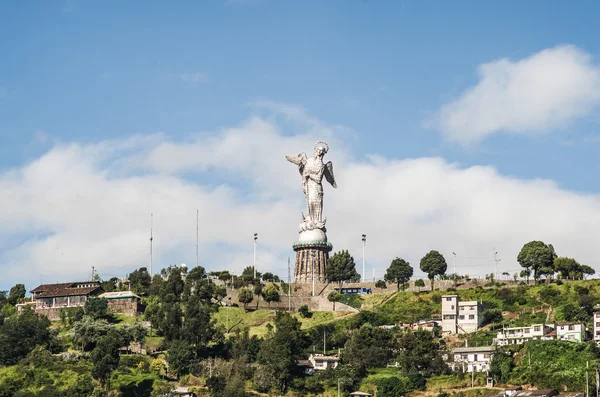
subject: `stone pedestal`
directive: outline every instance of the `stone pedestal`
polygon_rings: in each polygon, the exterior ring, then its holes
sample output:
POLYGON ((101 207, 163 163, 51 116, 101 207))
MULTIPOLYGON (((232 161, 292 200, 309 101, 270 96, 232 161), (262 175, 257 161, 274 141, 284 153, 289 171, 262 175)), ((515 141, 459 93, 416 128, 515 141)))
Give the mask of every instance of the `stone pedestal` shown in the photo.
POLYGON ((296 283, 313 283, 313 273, 315 283, 326 283, 326 269, 329 253, 332 249, 332 245, 326 241, 299 241, 292 246, 296 253, 296 258, 294 270, 294 279, 296 283))

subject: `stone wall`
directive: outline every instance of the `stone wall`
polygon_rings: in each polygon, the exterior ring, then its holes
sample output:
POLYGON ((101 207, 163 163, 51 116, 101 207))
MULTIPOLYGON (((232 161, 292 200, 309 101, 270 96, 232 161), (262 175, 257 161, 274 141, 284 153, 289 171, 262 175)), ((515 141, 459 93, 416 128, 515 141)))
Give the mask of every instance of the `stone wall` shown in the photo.
POLYGON ((108 300, 108 309, 110 313, 116 314, 116 313, 134 316, 140 312, 142 308, 135 298, 129 298, 127 299, 120 299, 108 300))

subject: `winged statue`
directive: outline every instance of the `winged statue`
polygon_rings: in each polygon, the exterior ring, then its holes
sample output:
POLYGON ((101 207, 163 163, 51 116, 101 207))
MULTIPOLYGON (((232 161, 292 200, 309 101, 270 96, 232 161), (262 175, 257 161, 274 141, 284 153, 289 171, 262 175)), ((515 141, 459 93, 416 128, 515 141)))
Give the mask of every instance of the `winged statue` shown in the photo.
POLYGON ((301 153, 296 156, 285 156, 288 161, 298 166, 299 171, 302 178, 302 186, 307 205, 307 215, 302 214, 302 222, 300 226, 300 232, 317 228, 324 229, 326 221, 322 219, 323 197, 323 189, 322 182, 323 176, 334 188, 338 188, 334 177, 332 161, 323 164, 323 158, 329 149, 327 143, 321 141, 316 143, 313 157, 307 158, 306 153, 301 153))

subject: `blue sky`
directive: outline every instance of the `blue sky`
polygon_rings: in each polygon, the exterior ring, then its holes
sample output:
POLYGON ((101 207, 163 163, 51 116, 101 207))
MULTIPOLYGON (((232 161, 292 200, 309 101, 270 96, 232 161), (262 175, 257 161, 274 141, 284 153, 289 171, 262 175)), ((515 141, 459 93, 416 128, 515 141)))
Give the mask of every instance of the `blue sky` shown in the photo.
MULTIPOLYGON (((404 2, 398 1, 230 1, 194 2, 40 2, 4 2, 0 4, 0 84, 0 171, 5 179, 54 154, 60 158, 74 144, 84 152, 107 141, 120 143, 137 136, 142 142, 97 161, 90 167, 109 180, 168 174, 186 187, 194 185, 211 190, 226 186, 235 198, 248 193, 258 206, 273 203, 253 181, 253 176, 231 170, 225 164, 210 163, 200 172, 192 166, 169 170, 122 166, 166 141, 178 146, 202 141, 207 147, 227 129, 247 125, 254 116, 278 130, 272 140, 322 135, 343 147, 342 165, 371 163, 375 157, 393 161, 441 158, 449 169, 468 170, 482 166, 491 168, 503 180, 532 183, 540 179, 562 192, 595 202, 600 191, 597 177, 600 166, 597 156, 600 143, 597 80, 600 46, 596 17, 600 11, 597 2, 519 1, 404 2), (524 77, 506 85, 504 101, 487 102, 490 95, 498 98, 479 72, 483 64, 494 64, 488 81, 523 72, 524 77), (461 121, 456 124, 441 117, 446 106, 461 121), (459 102, 471 90, 478 92, 472 102, 459 102), (290 117, 287 106, 302 110, 302 117, 290 117), (574 76, 551 87, 557 76, 570 76, 574 76), (489 118, 473 123, 480 113, 489 118), (475 135, 461 135, 467 129, 475 135)), ((61 227, 27 215, 18 227, 6 222, 0 252, 0 268, 15 269, 20 261, 34 261, 39 273, 48 271, 42 260, 24 254, 24 247, 61 234, 61 227)), ((191 260, 178 250, 183 242, 174 242, 161 258, 165 264, 191 260)), ((112 268, 130 270, 143 261, 143 253, 138 252, 127 260, 117 260, 112 268)), ((282 241, 265 242, 265 248, 287 258, 289 248, 282 241)), ((224 235, 206 245, 240 245, 224 235)), ((216 249, 205 259, 212 264, 224 258, 216 249)), ((301 199, 290 192, 290 203, 301 210, 301 199)), ((415 186, 405 186, 397 191, 380 194, 404 194, 415 186)), ((19 277, 13 275, 0 284, 5 289, 19 277)), ((385 267, 387 252, 377 259, 380 270, 385 267)), ((507 242, 507 254, 514 263, 514 247, 507 242)), ((462 240, 453 245, 490 245, 462 240)), ((417 184, 437 183, 423 175, 417 184)), ((68 270, 87 257, 75 257, 68 270)), ((63 244, 85 244, 64 238, 63 244)), ((419 255, 407 254, 415 265, 419 255)), ((281 156, 268 151, 256 155, 281 156)), ((305 145, 296 151, 312 151, 305 145)), ((494 239, 502 247, 503 236, 494 239)), ((37 208, 24 208, 35 215, 37 208)))

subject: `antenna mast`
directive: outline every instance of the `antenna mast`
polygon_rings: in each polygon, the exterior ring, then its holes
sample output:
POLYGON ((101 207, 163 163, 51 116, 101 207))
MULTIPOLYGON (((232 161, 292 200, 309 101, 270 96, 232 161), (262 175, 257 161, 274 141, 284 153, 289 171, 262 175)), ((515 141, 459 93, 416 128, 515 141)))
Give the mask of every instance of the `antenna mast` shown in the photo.
POLYGON ((150 240, 150 276, 152 277, 153 274, 152 269, 153 259, 152 255, 153 241, 153 213, 151 213, 151 221, 150 240))
POLYGON ((199 263, 198 264, 199 254, 199 249, 198 251, 199 245, 199 211, 197 208, 197 219, 196 238, 196 267, 198 267, 199 263))

